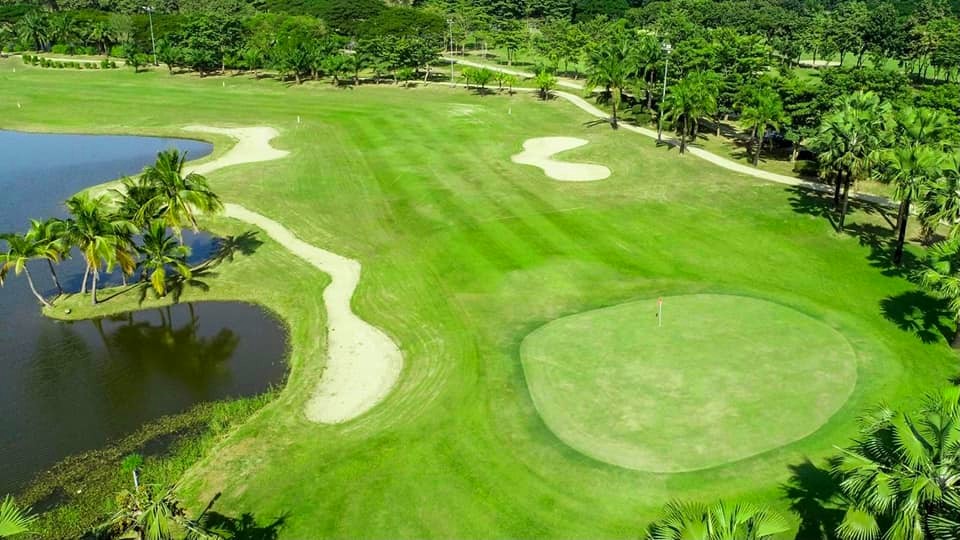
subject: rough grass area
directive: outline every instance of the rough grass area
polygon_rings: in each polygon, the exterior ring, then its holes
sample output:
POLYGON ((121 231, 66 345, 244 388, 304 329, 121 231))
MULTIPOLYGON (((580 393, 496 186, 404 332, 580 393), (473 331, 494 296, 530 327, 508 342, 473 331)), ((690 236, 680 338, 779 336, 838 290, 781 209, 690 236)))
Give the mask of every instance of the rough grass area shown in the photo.
MULTIPOLYGON (((535 405, 552 431, 574 448, 601 461, 643 471, 665 473, 690 471, 722 465, 783 446, 814 432, 842 407, 856 384, 857 355, 841 332, 814 318, 786 306, 743 296, 699 294, 665 297, 662 327, 658 325, 656 299, 637 301, 561 318, 540 328, 525 339, 521 349, 525 376, 535 405)), ((864 362, 883 361, 866 353, 864 362)))
MULTIPOLYGON (((291 371, 284 391, 187 472, 180 495, 199 511, 218 495, 213 510, 268 521, 285 517, 279 538, 632 538, 671 499, 749 498, 773 501, 782 511, 821 495, 807 473, 855 433, 855 416, 882 399, 895 405, 945 382, 956 370, 956 358, 944 340, 943 307, 904 278, 917 256, 909 250, 903 270, 890 267, 890 227, 880 215, 855 208, 847 235, 836 235, 827 219, 828 205, 822 197, 732 174, 623 130, 614 131, 561 100, 542 102, 527 94, 480 97, 460 88, 289 86, 241 77, 198 77, 114 70, 92 73, 32 69, 16 61, 0 61, 0 127, 82 132, 177 134, 183 125, 273 126, 282 132, 276 146, 292 152, 287 159, 220 170, 210 175, 212 185, 223 197, 283 223, 305 241, 361 261, 365 272, 352 305, 360 316, 386 331, 402 348, 406 363, 399 385, 381 406, 353 422, 329 426, 310 424, 302 412, 324 369, 325 326, 321 294, 326 277, 270 242, 208 276, 210 291, 190 290, 190 300, 233 299, 263 303, 289 324, 291 371), (791 306, 840 329, 862 359, 853 393, 839 411, 812 435, 739 461, 693 473, 656 474, 624 469, 589 458, 560 441, 541 419, 528 392, 519 355, 522 338, 553 319, 635 299, 704 292, 748 295, 791 306), (525 139, 569 135, 591 141, 565 158, 608 165, 613 175, 600 183, 546 182, 541 171, 509 162, 525 139)), ((234 235, 251 230, 234 223, 234 235)), ((783 381, 802 388, 807 380, 783 381)))

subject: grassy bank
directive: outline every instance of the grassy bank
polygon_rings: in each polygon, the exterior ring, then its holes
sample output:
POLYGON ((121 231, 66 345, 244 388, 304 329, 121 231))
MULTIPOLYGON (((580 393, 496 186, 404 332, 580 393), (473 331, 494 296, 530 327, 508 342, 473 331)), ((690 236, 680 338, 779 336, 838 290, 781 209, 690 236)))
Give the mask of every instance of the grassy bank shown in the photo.
MULTIPOLYGON (((939 307, 888 264, 890 229, 878 214, 854 213, 848 235, 836 235, 825 217, 827 203, 815 195, 733 174, 621 130, 614 132, 563 101, 541 102, 528 95, 478 97, 462 89, 374 87, 335 89, 326 84, 291 86, 239 77, 195 77, 113 71, 86 74, 35 69, 0 61, 0 127, 112 133, 174 133, 182 125, 273 126, 282 132, 275 145, 292 153, 285 160, 227 168, 208 175, 214 189, 224 197, 283 223, 305 241, 361 261, 363 273, 353 309, 389 334, 402 348, 406 365, 399 385, 380 407, 345 425, 314 425, 302 411, 324 369, 325 326, 321 294, 327 278, 267 239, 254 251, 214 270, 208 291, 187 291, 189 300, 232 299, 261 303, 288 322, 291 376, 280 395, 222 441, 185 475, 181 495, 199 510, 215 499, 215 511, 267 521, 286 516, 280 538, 353 537, 529 537, 598 538, 635 536, 670 498, 745 498, 771 500, 785 512, 794 504, 784 495, 815 497, 811 470, 854 432, 856 415, 877 401, 904 402, 942 383, 955 372, 955 357, 944 341, 939 307), (529 394, 519 358, 519 343, 533 330, 559 317, 641 298, 706 292, 742 294, 793 306, 846 335, 856 356, 856 384, 849 399, 812 435, 747 458, 691 473, 659 474, 620 468, 588 458, 562 443, 541 420, 529 394), (607 165, 614 175, 597 183, 561 183, 509 160, 527 138, 553 135, 582 137, 591 144, 557 157, 607 165)), ((242 234, 251 228, 221 220, 209 225, 220 234, 242 234)), ((101 309, 127 309, 137 301, 117 297, 101 309)), ((775 385, 804 385, 803 380, 777 380, 775 385)), ((73 316, 91 315, 77 302, 73 316)), ((785 405, 768 397, 771 410, 785 405)))

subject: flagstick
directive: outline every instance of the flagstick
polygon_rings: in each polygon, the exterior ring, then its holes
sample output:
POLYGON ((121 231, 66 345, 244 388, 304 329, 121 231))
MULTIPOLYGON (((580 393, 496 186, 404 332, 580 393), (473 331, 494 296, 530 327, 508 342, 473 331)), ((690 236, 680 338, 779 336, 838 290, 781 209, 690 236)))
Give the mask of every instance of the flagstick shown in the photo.
POLYGON ((658 327, 662 327, 662 303, 658 303, 658 327))

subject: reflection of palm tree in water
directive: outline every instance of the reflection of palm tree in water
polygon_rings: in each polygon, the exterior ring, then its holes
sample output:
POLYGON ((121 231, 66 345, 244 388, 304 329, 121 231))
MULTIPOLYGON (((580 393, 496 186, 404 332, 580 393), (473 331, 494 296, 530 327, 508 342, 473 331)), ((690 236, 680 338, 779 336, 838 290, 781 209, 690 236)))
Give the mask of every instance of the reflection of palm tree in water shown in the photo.
POLYGON ((234 355, 240 339, 231 329, 224 328, 211 337, 199 335, 199 318, 192 304, 188 304, 188 320, 179 327, 175 325, 175 313, 170 307, 159 309, 160 324, 130 319, 116 328, 108 335, 100 333, 111 359, 124 359, 122 369, 136 369, 144 376, 158 373, 180 382, 193 393, 201 397, 206 396, 217 381, 229 376, 229 369, 223 364, 234 355))

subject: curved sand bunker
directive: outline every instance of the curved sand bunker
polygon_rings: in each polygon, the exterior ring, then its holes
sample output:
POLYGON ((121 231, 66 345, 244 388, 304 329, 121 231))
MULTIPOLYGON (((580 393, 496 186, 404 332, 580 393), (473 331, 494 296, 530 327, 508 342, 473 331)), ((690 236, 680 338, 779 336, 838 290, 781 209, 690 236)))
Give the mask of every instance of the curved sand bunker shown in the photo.
MULTIPOLYGON (((224 215, 260 227, 269 236, 297 256, 331 276, 331 282, 323 293, 328 322, 328 356, 325 371, 305 411, 311 421, 323 423, 341 423, 354 419, 371 409, 386 397, 397 381, 402 370, 403 358, 398 346, 382 331, 359 318, 352 310, 350 302, 361 276, 361 266, 359 262, 316 247, 301 240, 279 223, 239 205, 227 203, 224 215)), ((237 144, 218 159, 193 167, 188 171, 204 174, 227 166, 280 159, 287 156, 288 152, 274 149, 269 142, 280 133, 268 127, 234 128, 217 128, 202 126, 188 126, 186 130, 227 135, 237 140, 237 144)))
POLYGON ((611 173, 607 167, 599 165, 580 163, 565 162, 552 159, 552 155, 586 145, 590 142, 583 139, 568 137, 543 137, 530 139, 523 143, 524 151, 511 157, 512 161, 519 164, 531 165, 541 168, 547 176, 559 181, 574 182, 596 181, 608 178, 611 173))

